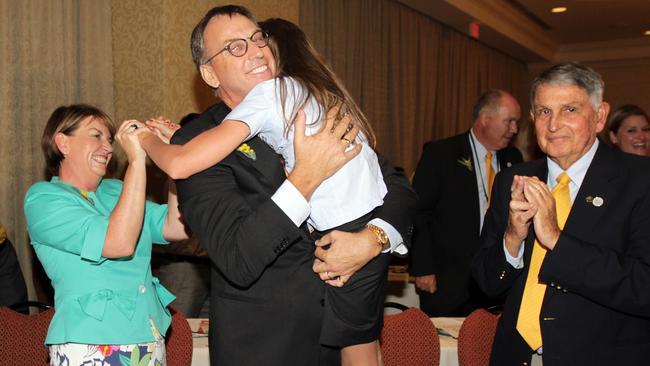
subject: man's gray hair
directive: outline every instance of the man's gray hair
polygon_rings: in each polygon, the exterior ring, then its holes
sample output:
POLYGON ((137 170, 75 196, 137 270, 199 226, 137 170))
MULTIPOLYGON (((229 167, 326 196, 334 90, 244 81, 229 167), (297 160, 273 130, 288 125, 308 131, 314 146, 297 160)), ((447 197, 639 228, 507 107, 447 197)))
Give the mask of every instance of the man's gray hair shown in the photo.
POLYGON ((235 15, 241 15, 247 18, 257 25, 257 21, 251 12, 246 7, 235 5, 227 5, 223 6, 220 6, 210 9, 194 28, 191 37, 191 45, 192 57, 195 65, 198 70, 205 61, 204 58, 204 32, 207 25, 213 17, 226 15, 232 17, 235 15))
POLYGON ((603 99, 604 86, 604 82, 599 74, 591 68, 575 62, 553 65, 541 73, 533 82, 531 87, 530 96, 531 105, 533 107, 537 89, 541 85, 545 84, 560 85, 574 85, 586 91, 589 96, 593 107, 596 108, 600 105, 603 99))

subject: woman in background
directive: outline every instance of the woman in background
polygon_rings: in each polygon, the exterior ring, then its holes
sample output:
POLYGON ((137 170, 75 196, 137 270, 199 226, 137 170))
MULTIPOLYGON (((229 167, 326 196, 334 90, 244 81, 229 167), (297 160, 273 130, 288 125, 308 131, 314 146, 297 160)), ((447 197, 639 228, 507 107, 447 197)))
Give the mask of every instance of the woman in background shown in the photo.
POLYGON ((178 211, 175 192, 171 189, 167 206, 145 201, 146 171, 145 166, 146 154, 139 144, 137 135, 147 128, 137 121, 125 121, 115 135, 115 128, 107 115, 97 108, 85 104, 57 108, 49 119, 42 137, 42 147, 48 171, 54 176, 49 182, 38 182, 31 186, 25 197, 24 208, 31 242, 54 288, 55 314, 50 324, 45 342, 49 347, 51 365, 80 365, 84 364, 121 365, 124 359, 134 365, 162 365, 166 364, 164 338, 172 317, 165 306, 175 298, 152 276, 150 265, 152 242, 165 244, 169 240, 180 240, 187 237, 178 211), (114 134, 129 160, 123 180, 103 179, 112 156, 114 134))
POLYGON ((628 104, 620 107, 613 111, 608 118, 607 127, 607 136, 613 145, 617 147, 622 151, 627 153, 645 156, 650 156, 650 125, 648 116, 639 106, 628 104))

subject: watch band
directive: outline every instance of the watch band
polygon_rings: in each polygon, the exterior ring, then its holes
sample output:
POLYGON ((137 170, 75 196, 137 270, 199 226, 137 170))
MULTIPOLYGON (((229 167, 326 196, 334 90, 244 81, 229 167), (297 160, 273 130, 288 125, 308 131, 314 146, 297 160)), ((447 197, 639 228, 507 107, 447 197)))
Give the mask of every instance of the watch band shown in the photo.
POLYGON ((376 237, 379 245, 381 246, 382 250, 382 251, 390 247, 390 241, 388 236, 385 231, 381 228, 375 225, 371 224, 367 224, 366 227, 375 234, 376 237))

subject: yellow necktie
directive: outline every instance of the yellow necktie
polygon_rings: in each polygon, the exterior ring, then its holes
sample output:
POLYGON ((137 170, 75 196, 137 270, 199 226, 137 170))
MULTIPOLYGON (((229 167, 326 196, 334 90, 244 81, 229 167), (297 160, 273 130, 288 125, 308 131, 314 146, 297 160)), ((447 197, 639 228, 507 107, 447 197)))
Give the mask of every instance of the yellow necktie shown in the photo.
POLYGON ((485 156, 486 175, 488 184, 487 190, 488 189, 487 195, 488 197, 488 206, 491 200, 491 194, 495 176, 496 174, 495 170, 493 169, 492 162, 492 155, 491 151, 488 150, 485 156))
MULTIPOLYGON (((516 328, 518 331, 533 350, 539 349, 542 345, 542 341, 540 323, 540 314, 543 300, 546 289, 546 284, 539 282, 538 277, 547 249, 539 244, 536 239, 534 245, 523 295, 518 316, 516 328)), ((561 173, 557 179, 558 183, 551 193, 555 199, 557 220, 559 228, 563 229, 571 208, 571 203, 569 187, 570 177, 565 173, 561 173)))

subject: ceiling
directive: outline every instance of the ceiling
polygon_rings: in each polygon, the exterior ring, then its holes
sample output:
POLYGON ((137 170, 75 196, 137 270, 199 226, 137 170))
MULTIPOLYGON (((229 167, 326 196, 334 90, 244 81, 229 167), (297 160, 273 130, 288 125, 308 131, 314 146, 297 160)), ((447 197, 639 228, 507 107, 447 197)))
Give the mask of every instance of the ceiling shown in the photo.
POLYGON ((636 38, 643 38, 643 31, 650 29, 650 1, 646 0, 570 0, 566 1, 550 0, 508 0, 516 7, 521 6, 522 11, 530 13, 532 19, 538 18, 549 27, 548 31, 551 37, 563 44, 618 40, 636 38), (551 13, 550 9, 557 6, 564 6, 568 8, 566 12, 557 14, 551 13))
POLYGON ((650 30, 650 0, 451 0, 397 0, 404 4, 434 19, 466 33, 470 22, 477 22, 480 26, 480 41, 487 44, 526 62, 549 61, 559 61, 565 58, 586 61, 600 58, 650 57, 650 37, 642 35, 645 30, 650 30), (564 6, 568 8, 566 12, 557 14, 551 13, 550 9, 557 6, 564 6))

